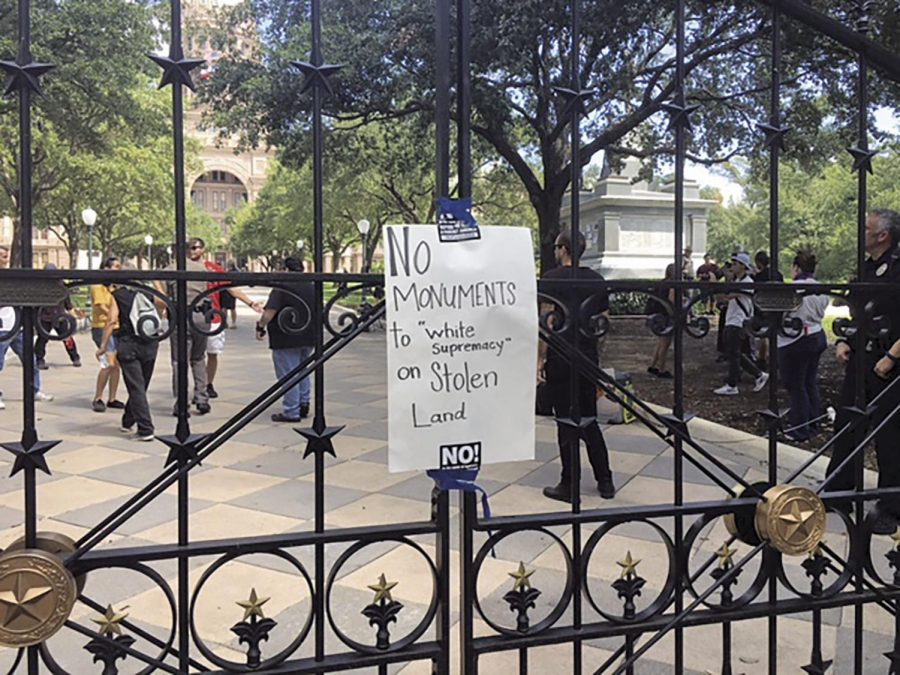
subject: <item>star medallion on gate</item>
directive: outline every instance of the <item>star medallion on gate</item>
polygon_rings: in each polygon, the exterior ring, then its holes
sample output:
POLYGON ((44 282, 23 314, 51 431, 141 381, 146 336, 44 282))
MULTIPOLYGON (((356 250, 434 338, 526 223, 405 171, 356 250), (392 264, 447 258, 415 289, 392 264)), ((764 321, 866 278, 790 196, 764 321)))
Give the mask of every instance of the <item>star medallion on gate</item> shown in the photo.
POLYGON ((0 554, 0 644, 7 647, 21 647, 39 644, 57 632, 69 617, 77 596, 74 578, 64 566, 58 557, 37 549, 26 549, 0 554))
POLYGON ((796 486, 780 485, 771 488, 764 493, 765 501, 761 501, 757 508, 755 519, 756 530, 760 537, 780 552, 787 555, 802 555, 815 550, 822 540, 825 529, 826 514, 824 505, 818 495, 806 488, 796 486))

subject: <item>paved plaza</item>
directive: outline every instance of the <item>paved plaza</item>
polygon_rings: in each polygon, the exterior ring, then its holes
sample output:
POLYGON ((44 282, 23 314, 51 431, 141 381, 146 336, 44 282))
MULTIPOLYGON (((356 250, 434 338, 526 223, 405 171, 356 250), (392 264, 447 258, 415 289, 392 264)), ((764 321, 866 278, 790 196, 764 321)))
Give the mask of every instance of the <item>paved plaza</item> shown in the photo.
MULTIPOLYGON (((46 456, 53 475, 38 474, 39 529, 64 533, 76 538, 159 474, 168 449, 160 442, 140 443, 118 432, 118 412, 93 413, 89 407, 96 372, 88 333, 77 336, 85 367, 71 368, 60 343, 50 343, 44 389, 57 397, 52 403, 37 403, 39 437, 63 441, 46 456)), ((363 334, 326 367, 327 422, 347 427, 335 439, 337 459, 326 457, 326 525, 334 528, 428 520, 432 483, 420 472, 388 474, 384 333, 363 334)), ((310 530, 313 517, 313 461, 301 459, 304 441, 290 426, 269 422, 272 407, 190 473, 191 541, 310 530)), ((200 636, 219 655, 242 662, 245 651, 229 628, 242 618, 241 602, 254 590, 268 599, 262 610, 278 624, 262 647, 265 657, 287 645, 309 616, 310 596, 306 583, 282 558, 256 553, 228 563, 212 576, 197 599, 194 620, 200 636)), ((382 574, 396 583, 391 595, 404 606, 390 632, 397 640, 424 614, 433 590, 429 566, 415 549, 391 542, 367 547, 343 566, 330 599, 333 620, 352 638, 374 644, 374 630, 360 611, 374 597, 370 588, 382 574)), ((515 618, 502 598, 514 583, 510 575, 523 560, 541 594, 531 615, 535 624, 552 609, 565 582, 564 559, 551 536, 525 531, 505 539, 485 561, 477 581, 483 608, 492 619, 512 627, 515 618)), ((584 471, 584 508, 672 503, 672 449, 642 426, 633 424, 605 428, 618 494, 613 502, 602 502, 584 471)), ((540 488, 555 483, 560 473, 553 421, 539 417, 534 461, 484 466, 478 482, 488 493, 495 516, 558 511, 561 505, 543 498, 540 488)), ((668 557, 660 537, 646 524, 625 524, 614 529, 598 546, 588 567, 588 584, 598 605, 621 615, 622 603, 610 586, 623 569, 617 563, 630 551, 647 583, 638 602, 638 610, 652 602, 665 579, 668 557)), ((191 418, 193 432, 211 432, 274 381, 269 349, 254 339, 251 314, 241 314, 237 330, 227 330, 228 345, 220 363, 212 415, 191 418)), ((110 604, 147 632, 162 637, 171 629, 171 612, 163 591, 140 569, 106 569, 89 573, 83 595, 101 607, 110 604)), ((747 481, 765 479, 765 441, 695 419, 691 424, 693 437, 747 481)), ((101 545, 105 548, 175 543, 177 534, 175 488, 169 489, 120 528, 101 545)), ((766 672, 766 619, 735 623, 733 647, 734 673, 766 672)), ((780 672, 796 672, 809 661, 811 614, 778 618, 780 672)), ((853 609, 825 611, 822 649, 837 673, 850 671, 853 609)), ((686 667, 693 673, 721 672, 721 625, 686 630, 686 667)), ((19 440, 21 425, 21 368, 13 357, 0 377, 7 408, 0 412, 0 442, 19 440)), ((867 665, 883 673, 893 634, 894 618, 876 606, 865 607, 867 665)), ((0 547, 23 535, 22 475, 0 479, 0 547)), ((168 346, 163 344, 149 396, 159 435, 174 431, 168 346)), ((88 639, 66 628, 49 641, 49 650, 69 673, 100 672, 83 647, 88 639)), ((562 674, 571 671, 571 646, 531 648, 529 672, 562 674)), ((721 500, 724 492, 694 467, 685 464, 685 500, 721 500)), ((672 635, 663 639, 638 666, 638 673, 672 673, 672 635)), ((700 536, 690 565, 699 566, 726 541, 725 530, 719 519, 700 536)), ((598 669, 622 642, 610 639, 585 642, 585 668, 598 669)), ((453 622, 458 617, 458 506, 453 496, 453 622)), ((516 653, 484 656, 482 673, 511 672, 518 662, 516 653)), ((788 578, 805 592, 810 587, 799 558, 784 558, 788 578)), ((834 516, 829 516, 828 546, 845 555, 847 543, 834 516)), ((783 446, 779 474, 786 475, 805 454, 783 446)), ((91 628, 98 613, 79 602, 72 618, 91 628)), ((760 567, 754 560, 741 573, 735 596, 747 588, 760 567)), ((175 562, 149 563, 175 589, 175 562)), ((881 570, 890 539, 881 538, 873 544, 873 556, 881 570)), ((215 558, 192 559, 192 582, 196 582, 215 558)), ((799 482, 812 485, 822 476, 823 462, 816 463, 799 482)), ((312 550, 291 550, 312 575, 312 550)), ((426 663, 391 668, 409 674, 430 672, 426 663)), ((434 557, 434 537, 416 539, 425 553, 434 557)), ((328 565, 345 549, 345 545, 328 546, 328 565)), ((329 629, 327 645, 334 652, 343 647, 329 629)), ((135 648, 154 654, 148 642, 138 638, 135 648)), ((312 654, 311 636, 296 655, 312 654)), ((585 602, 586 623, 599 617, 585 602)), ((712 583, 707 573, 697 583, 699 591, 712 583)), ((11 651, 0 656, 0 668, 12 661, 11 651)), ((4 455, 0 472, 8 476, 10 463, 4 455)), ((477 634, 489 634, 488 626, 479 620, 477 634)), ((568 543, 567 527, 553 532, 568 543)), ((671 518, 658 523, 671 533, 671 518)), ((750 548, 740 544, 735 560, 750 548)), ((195 649, 197 662, 207 663, 195 649)))

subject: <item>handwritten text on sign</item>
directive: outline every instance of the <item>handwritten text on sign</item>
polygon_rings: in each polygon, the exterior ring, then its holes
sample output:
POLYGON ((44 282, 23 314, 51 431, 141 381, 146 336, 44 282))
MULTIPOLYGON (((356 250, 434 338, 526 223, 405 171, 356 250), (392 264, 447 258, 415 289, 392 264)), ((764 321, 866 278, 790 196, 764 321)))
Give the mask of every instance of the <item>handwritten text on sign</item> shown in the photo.
POLYGON ((530 232, 526 228, 498 227, 482 228, 480 240, 440 243, 435 225, 406 225, 385 227, 389 424, 389 465, 391 471, 470 467, 490 463, 534 458, 534 394, 537 335, 536 285, 530 232))

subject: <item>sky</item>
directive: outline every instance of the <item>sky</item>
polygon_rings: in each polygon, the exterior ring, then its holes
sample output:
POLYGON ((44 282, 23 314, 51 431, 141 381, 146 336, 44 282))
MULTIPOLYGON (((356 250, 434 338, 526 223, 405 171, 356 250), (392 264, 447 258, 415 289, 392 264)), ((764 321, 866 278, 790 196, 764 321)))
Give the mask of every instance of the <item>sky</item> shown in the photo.
MULTIPOLYGON (((685 173, 686 177, 697 181, 703 186, 710 186, 718 188, 723 195, 726 205, 730 200, 736 202, 743 200, 743 192, 740 186, 727 178, 715 173, 704 166, 691 164, 686 166, 685 173)), ((875 111, 875 125, 880 129, 894 133, 900 133, 900 113, 894 108, 884 107, 875 111)))

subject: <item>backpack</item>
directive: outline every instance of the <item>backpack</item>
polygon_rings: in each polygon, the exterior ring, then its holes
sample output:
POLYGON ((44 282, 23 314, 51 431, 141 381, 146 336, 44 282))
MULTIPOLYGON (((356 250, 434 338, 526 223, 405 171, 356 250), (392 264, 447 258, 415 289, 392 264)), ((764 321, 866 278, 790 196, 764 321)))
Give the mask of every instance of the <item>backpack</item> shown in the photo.
POLYGON ((161 320, 154 304, 143 292, 135 292, 129 316, 129 320, 135 335, 138 339, 149 340, 159 335, 161 327, 161 320))

